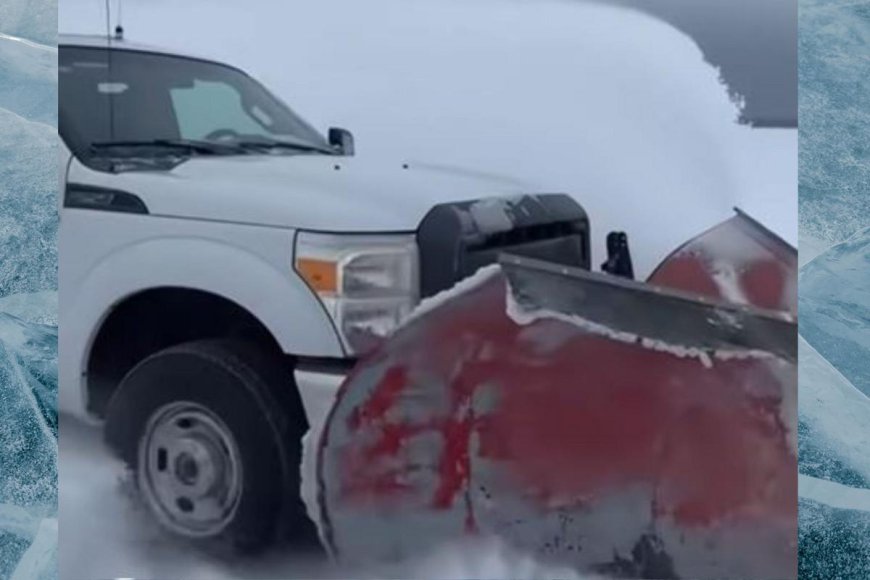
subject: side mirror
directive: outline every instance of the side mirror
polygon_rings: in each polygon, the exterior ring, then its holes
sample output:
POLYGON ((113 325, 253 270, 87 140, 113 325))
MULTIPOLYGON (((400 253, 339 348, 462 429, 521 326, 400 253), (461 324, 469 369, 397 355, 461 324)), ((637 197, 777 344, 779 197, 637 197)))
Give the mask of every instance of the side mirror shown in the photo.
POLYGON ((329 143, 336 151, 345 156, 353 156, 355 152, 354 138, 351 132, 342 128, 330 128, 328 132, 328 139, 329 143))

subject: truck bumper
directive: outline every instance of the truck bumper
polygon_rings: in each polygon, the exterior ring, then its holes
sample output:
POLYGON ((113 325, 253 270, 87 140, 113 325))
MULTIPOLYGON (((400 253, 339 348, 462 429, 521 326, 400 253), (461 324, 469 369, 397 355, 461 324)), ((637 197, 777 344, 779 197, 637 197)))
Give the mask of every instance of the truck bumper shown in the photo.
POLYGON ((339 388, 347 376, 345 372, 324 370, 296 370, 293 374, 301 396, 310 427, 302 441, 301 482, 301 495, 310 518, 317 526, 319 534, 322 538, 322 529, 317 501, 317 483, 316 479, 317 451, 320 438, 325 421, 332 406, 339 388))
POLYGON ((321 426, 333 404, 337 391, 347 376, 346 372, 335 370, 298 370, 294 370, 294 376, 310 426, 312 430, 321 426))

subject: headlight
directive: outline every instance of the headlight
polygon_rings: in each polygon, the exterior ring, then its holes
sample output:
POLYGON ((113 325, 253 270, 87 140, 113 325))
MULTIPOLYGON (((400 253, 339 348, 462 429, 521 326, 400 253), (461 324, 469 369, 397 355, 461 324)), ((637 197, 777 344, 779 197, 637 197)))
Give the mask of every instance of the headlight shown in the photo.
POLYGON ((419 299, 418 251, 413 235, 348 235, 301 232, 297 235, 294 254, 294 268, 317 295, 334 321, 346 348, 353 353, 363 353, 392 331, 415 307, 419 299))

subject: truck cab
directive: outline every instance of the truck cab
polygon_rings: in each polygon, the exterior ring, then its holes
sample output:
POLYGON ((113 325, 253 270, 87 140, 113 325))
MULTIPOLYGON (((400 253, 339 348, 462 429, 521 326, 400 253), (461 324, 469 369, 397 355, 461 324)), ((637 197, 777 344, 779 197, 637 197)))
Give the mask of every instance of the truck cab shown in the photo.
POLYGON ((312 527, 299 498, 301 439, 359 357, 371 351, 424 300, 466 278, 505 251, 589 269, 589 223, 583 208, 568 195, 538 193, 511 179, 401 160, 387 161, 356 156, 352 133, 335 127, 323 135, 248 74, 230 65, 115 38, 65 35, 59 38, 60 234, 59 404, 62 412, 104 424, 107 442, 131 468, 142 495, 157 520, 174 533, 206 543, 225 542, 246 549, 266 546, 279 536, 310 539, 312 527))

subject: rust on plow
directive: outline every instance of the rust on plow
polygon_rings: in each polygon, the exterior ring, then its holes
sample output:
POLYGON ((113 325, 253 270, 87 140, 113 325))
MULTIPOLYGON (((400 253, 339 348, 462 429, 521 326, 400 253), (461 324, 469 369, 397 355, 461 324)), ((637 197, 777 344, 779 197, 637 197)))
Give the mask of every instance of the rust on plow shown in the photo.
MULTIPOLYGON (((469 289, 411 321, 358 366, 343 385, 323 432, 318 467, 320 505, 326 540, 336 556, 348 560, 403 558, 467 536, 495 536, 546 561, 615 576, 657 578, 757 577, 796 577, 796 361, 755 349, 709 352, 704 362, 683 345, 659 345, 611 328, 604 332, 592 325, 549 311, 519 319, 504 272, 492 267, 469 289)), ((675 252, 653 275, 658 284, 780 310, 787 319, 796 280, 786 253, 740 215, 675 252)))

